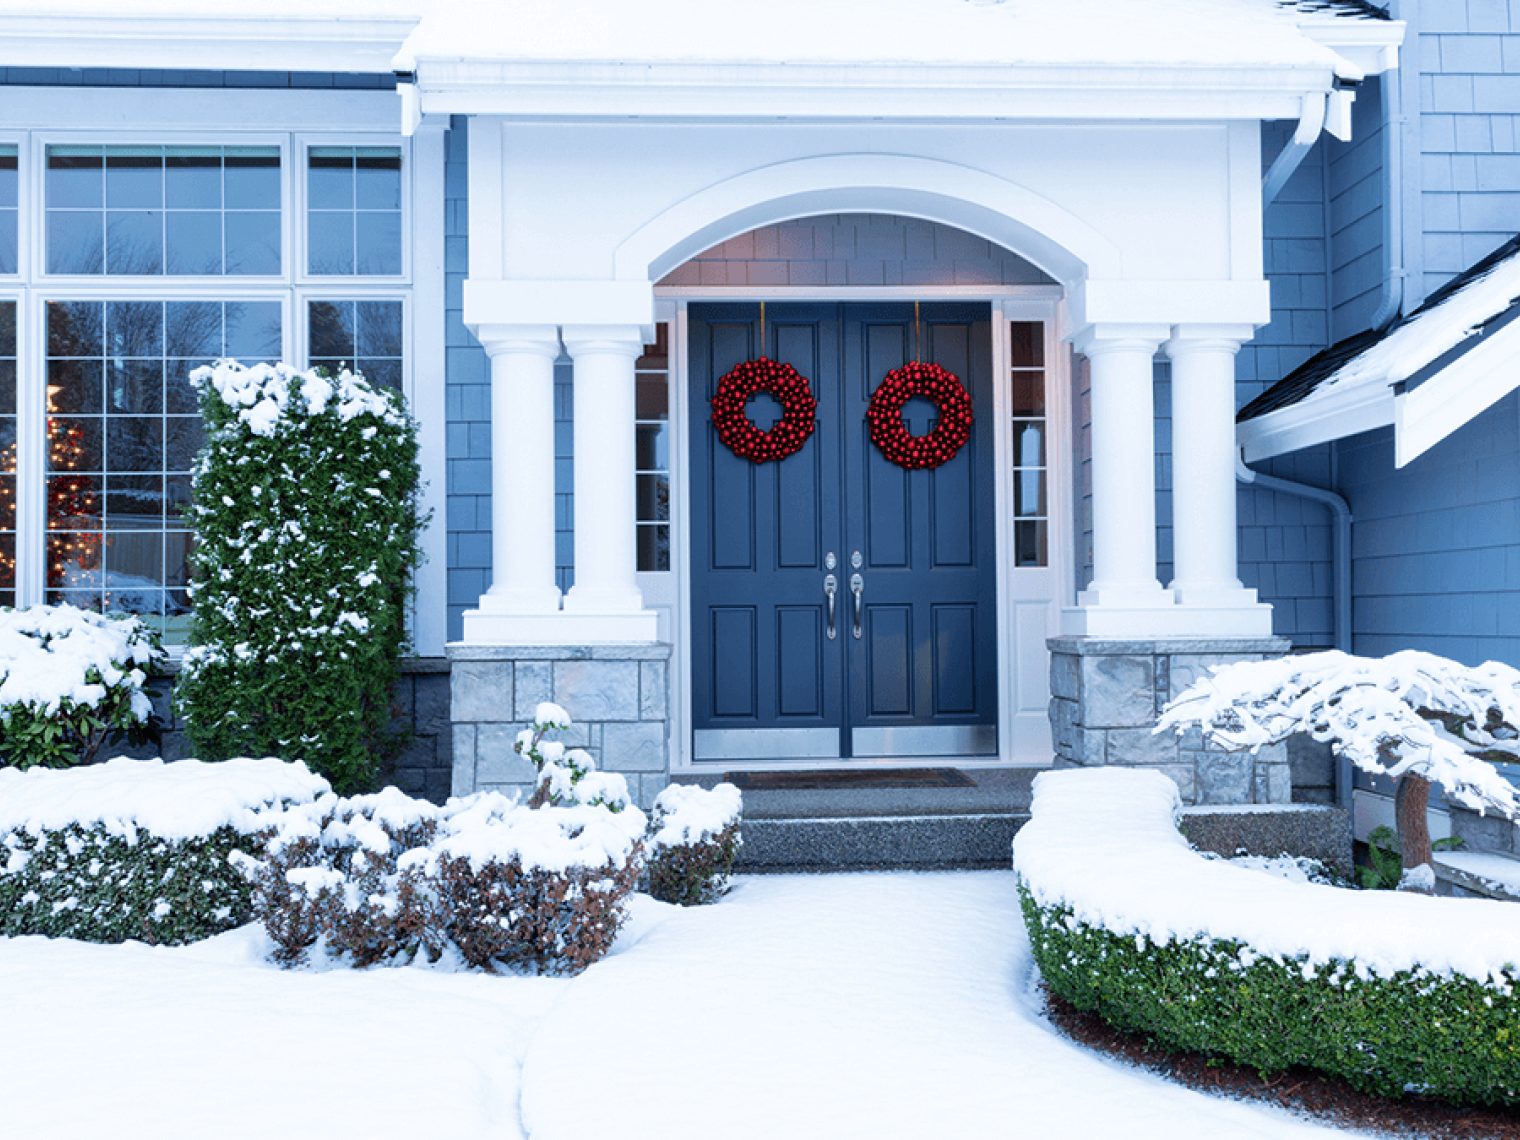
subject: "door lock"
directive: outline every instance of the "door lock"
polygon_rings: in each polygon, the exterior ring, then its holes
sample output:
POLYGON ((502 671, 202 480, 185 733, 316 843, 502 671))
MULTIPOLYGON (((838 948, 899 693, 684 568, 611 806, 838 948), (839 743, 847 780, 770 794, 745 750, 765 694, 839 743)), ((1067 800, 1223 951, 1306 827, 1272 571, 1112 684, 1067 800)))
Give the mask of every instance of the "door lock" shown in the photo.
POLYGON ((850 564, 853 570, 859 570, 863 568, 864 561, 861 551, 856 550, 851 553, 850 564))

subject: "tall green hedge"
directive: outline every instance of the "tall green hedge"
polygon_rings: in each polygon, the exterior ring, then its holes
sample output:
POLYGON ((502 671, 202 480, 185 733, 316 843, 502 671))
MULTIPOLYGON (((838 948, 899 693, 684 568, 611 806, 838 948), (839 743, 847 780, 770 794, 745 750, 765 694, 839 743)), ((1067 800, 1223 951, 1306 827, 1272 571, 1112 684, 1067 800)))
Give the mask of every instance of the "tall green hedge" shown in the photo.
POLYGON ((1050 989, 1081 1010, 1092 1011, 1119 1028, 1142 1033, 1171 1048, 1218 1056, 1271 1073, 1300 1065, 1337 1075, 1364 1091, 1393 1098, 1413 1090, 1464 1104, 1520 1105, 1520 971, 1513 965, 1486 985, 1470 978, 1409 971, 1383 978, 1345 962, 1311 965, 1306 958, 1261 957, 1239 942, 1220 939, 1157 943, 1139 935, 1122 935, 1077 919, 1067 907, 1041 907, 1021 884, 1021 902, 1037 965, 1050 989))
POLYGON ((415 424, 405 413, 400 396, 349 373, 301 372, 282 365, 247 368, 226 361, 195 372, 208 438, 196 463, 190 520, 197 539, 192 561, 193 628, 175 698, 202 759, 273 755, 303 761, 344 793, 370 787, 388 741, 389 699, 405 637, 405 604, 417 559, 419 466, 415 424))

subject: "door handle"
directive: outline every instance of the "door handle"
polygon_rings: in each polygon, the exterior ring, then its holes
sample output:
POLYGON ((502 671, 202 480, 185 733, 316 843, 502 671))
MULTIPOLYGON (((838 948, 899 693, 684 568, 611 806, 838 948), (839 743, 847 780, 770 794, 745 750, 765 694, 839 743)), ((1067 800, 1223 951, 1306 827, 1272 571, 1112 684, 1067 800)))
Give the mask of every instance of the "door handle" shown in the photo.
POLYGON ((852 574, 850 581, 850 587, 853 597, 853 613, 852 634, 855 639, 863 638, 862 613, 862 602, 864 587, 864 578, 859 572, 852 574))
POLYGON ((838 584, 836 575, 829 573, 824 580, 824 591, 826 599, 827 624, 826 635, 829 640, 833 640, 837 638, 836 617, 836 599, 838 584))

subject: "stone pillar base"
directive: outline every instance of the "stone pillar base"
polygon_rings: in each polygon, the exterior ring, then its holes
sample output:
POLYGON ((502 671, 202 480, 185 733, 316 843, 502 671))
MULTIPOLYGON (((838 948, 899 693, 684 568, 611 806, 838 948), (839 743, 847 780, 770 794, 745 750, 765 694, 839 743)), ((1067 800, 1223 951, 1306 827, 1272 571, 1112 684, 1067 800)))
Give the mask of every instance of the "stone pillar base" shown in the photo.
POLYGON ((669 755, 668 643, 652 643, 552 646, 497 646, 457 643, 450 645, 454 796, 485 790, 531 792, 534 780, 532 765, 512 751, 516 734, 528 725, 539 702, 552 701, 564 707, 574 722, 573 728, 558 737, 569 746, 587 749, 602 769, 623 774, 636 801, 646 809, 668 781, 669 755))
POLYGON ((1112 639, 1089 637, 1056 637, 1047 642, 1051 655, 1051 693, 1050 716, 1057 766, 1138 766, 1158 768, 1174 779, 1186 804, 1290 803, 1292 796, 1292 775, 1285 745, 1264 747, 1257 753, 1229 753, 1205 746, 1197 729, 1181 735, 1152 733, 1160 710, 1212 666, 1281 655, 1290 648, 1287 639, 1271 637, 1243 638, 1112 639))

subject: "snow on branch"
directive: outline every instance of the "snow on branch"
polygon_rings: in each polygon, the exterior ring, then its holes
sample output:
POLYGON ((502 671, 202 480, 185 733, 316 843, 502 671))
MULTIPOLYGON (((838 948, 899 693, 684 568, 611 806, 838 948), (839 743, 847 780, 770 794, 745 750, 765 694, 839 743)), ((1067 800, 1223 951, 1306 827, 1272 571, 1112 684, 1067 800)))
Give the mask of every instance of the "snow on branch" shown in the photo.
POLYGON ((1383 658, 1357 657, 1337 650, 1221 666, 1193 684, 1164 709, 1155 731, 1200 728, 1210 743, 1232 751, 1255 750, 1302 732, 1331 743, 1336 752, 1367 772, 1396 778, 1413 773, 1441 786, 1450 800, 1479 812, 1493 810, 1512 818, 1520 814, 1520 793, 1480 753, 1520 755, 1520 671, 1493 661, 1472 668, 1426 652, 1402 651, 1383 658))

